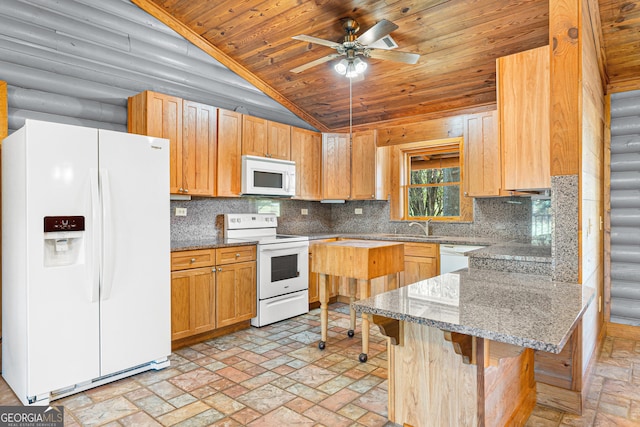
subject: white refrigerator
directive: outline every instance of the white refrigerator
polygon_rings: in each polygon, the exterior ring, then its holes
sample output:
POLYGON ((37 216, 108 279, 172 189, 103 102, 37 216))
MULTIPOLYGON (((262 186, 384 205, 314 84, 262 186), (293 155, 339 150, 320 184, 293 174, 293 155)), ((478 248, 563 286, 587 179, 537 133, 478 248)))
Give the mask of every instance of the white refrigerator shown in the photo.
POLYGON ((170 339, 169 141, 139 135, 31 120, 27 120, 25 126, 2 141, 2 375, 23 404, 46 404, 55 399, 150 369, 161 369, 169 365, 170 339))

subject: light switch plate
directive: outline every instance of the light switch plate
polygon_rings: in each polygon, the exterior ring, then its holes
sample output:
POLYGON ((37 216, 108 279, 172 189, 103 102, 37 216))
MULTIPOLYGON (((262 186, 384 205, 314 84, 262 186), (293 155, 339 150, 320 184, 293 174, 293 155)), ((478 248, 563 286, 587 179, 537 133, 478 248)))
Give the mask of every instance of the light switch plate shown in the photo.
POLYGON ((187 216, 187 208, 175 208, 175 216, 187 216))

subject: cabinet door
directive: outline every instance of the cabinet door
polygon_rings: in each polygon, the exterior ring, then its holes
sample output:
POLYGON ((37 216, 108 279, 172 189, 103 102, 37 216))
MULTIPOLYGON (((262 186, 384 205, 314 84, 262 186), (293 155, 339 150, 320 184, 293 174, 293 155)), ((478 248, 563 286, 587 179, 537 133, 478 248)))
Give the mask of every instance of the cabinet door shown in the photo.
POLYGON ((351 162, 349 134, 323 134, 323 152, 322 165, 323 187, 323 199, 349 199, 351 186, 351 162))
POLYGON ((296 198, 306 200, 320 200, 322 197, 322 183, 321 179, 322 167, 322 139, 321 134, 303 129, 292 127, 291 152, 291 158, 296 164, 296 198))
POLYGON ((376 198, 377 157, 375 131, 357 132, 353 136, 351 152, 351 200, 370 200, 376 198))
POLYGON ((215 276, 211 266, 202 268, 171 272, 171 319, 172 341, 209 331, 215 328, 215 276))
POLYGON ((256 261, 242 263, 230 264, 218 267, 216 286, 216 300, 217 306, 216 315, 216 321, 219 328, 250 319, 256 316, 257 312, 256 267, 256 261))
POLYGON ((403 286, 417 282, 421 280, 427 279, 438 275, 437 266, 437 259, 424 257, 405 256, 404 261, 404 271, 401 277, 401 285, 403 286))
POLYGON ((146 91, 128 99, 128 132, 133 133, 170 139, 170 194, 184 194, 183 189, 182 135, 183 127, 183 100, 179 98, 155 92, 146 91))
POLYGON ((502 189, 509 190, 550 188, 550 73, 549 69, 550 55, 549 46, 542 47, 497 59, 498 87, 498 102, 501 146, 502 150, 502 189))
POLYGON ((242 115, 242 154, 267 157, 267 120, 247 115, 242 115))
POLYGON ((269 157, 287 160, 291 160, 291 126, 275 122, 267 121, 267 151, 269 157))
POLYGON ((465 168, 464 184, 465 188, 465 195, 472 197, 498 196, 500 194, 501 176, 500 148, 497 121, 497 111, 467 116, 465 120, 464 142, 465 154, 463 161, 465 168))
POLYGON ((217 109, 211 106, 184 100, 183 105, 183 142, 182 146, 183 180, 184 193, 191 195, 206 196, 214 196, 215 192, 217 129, 217 109))
POLYGON ((241 191, 241 146, 242 124, 242 115, 236 112, 220 109, 218 111, 218 141, 217 164, 217 196, 226 197, 232 197, 239 196, 241 191))

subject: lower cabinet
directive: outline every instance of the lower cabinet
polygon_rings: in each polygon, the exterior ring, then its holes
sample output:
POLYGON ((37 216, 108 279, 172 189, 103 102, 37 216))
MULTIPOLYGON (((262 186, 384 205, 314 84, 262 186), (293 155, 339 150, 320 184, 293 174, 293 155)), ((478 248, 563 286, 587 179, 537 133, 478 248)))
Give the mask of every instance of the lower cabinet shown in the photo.
POLYGON ((172 341, 190 337, 244 321, 256 316, 256 246, 236 246, 230 247, 172 252, 171 283, 171 321, 172 341))
POLYGON ((404 246, 404 272, 400 272, 400 287, 439 275, 439 245, 432 243, 417 243, 407 242, 404 246))

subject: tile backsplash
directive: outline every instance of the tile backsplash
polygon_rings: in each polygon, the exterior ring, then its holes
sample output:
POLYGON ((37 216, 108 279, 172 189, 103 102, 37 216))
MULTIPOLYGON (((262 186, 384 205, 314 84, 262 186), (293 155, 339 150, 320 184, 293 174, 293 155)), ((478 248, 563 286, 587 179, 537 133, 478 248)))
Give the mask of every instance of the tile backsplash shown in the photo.
MULTIPOLYGON (((389 221, 389 203, 385 201, 348 201, 342 204, 333 204, 285 199, 268 199, 280 205, 280 214, 278 232, 284 234, 347 233, 383 233, 416 234, 420 232, 417 228, 409 226, 410 221, 389 221), (355 214, 357 208, 363 214, 355 214), (303 215, 302 210, 306 210, 307 214, 303 215)), ((468 223, 431 221, 432 234, 437 235, 487 237, 502 239, 530 240, 531 236, 531 200, 527 198, 508 199, 504 198, 487 198, 474 200, 474 222, 468 223)), ((223 213, 251 213, 258 212, 260 201, 265 199, 245 197, 241 198, 195 198, 190 201, 171 201, 171 240, 187 240, 204 238, 221 237, 223 233, 223 213), (187 216, 181 217, 173 215, 178 207, 187 209, 187 216)))

